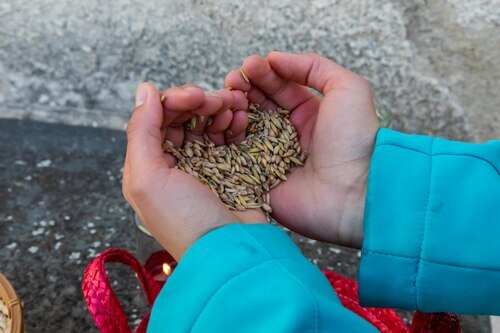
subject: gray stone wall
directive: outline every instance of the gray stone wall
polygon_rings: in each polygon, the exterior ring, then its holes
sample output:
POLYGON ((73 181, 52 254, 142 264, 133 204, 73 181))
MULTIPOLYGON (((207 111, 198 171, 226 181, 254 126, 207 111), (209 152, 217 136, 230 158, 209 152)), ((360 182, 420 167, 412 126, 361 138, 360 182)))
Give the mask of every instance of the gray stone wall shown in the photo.
POLYGON ((500 137, 500 96, 497 92, 500 86, 500 1, 441 0, 437 1, 298 1, 257 0, 245 2, 198 0, 185 1, 159 0, 142 1, 136 0, 5 0, 0 3, 0 116, 38 119, 49 121, 123 128, 131 109, 135 85, 148 79, 161 88, 193 81, 209 89, 221 87, 226 72, 240 65, 245 56, 256 53, 265 55, 270 50, 283 50, 295 52, 316 51, 367 77, 372 83, 378 105, 392 112, 392 127, 402 130, 438 135, 453 139, 481 141, 500 137))

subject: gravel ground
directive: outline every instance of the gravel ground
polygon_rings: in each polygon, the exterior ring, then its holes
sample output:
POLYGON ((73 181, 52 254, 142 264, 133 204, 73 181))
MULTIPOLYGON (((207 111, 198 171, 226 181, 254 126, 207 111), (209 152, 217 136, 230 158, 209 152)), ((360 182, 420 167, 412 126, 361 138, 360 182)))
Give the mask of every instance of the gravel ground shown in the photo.
MULTIPOLYGON (((133 213, 122 197, 120 179, 125 147, 125 136, 123 132, 104 129, 50 124, 28 121, 0 120, 0 221, 0 269, 12 282, 24 302, 27 332, 96 332, 85 307, 80 289, 81 277, 86 264, 99 253, 110 247, 125 249, 138 254, 137 242, 139 234, 133 223, 133 213)), ((356 278, 359 251, 337 247, 292 235, 307 257, 321 268, 330 269, 352 278, 356 278)), ((114 287, 132 323, 136 323, 145 311, 145 304, 137 282, 132 273, 121 267, 110 265, 108 269, 114 287)), ((488 317, 467 317, 463 332, 490 332, 488 317)), ((412 317, 408 312, 401 312, 405 318, 412 317)))

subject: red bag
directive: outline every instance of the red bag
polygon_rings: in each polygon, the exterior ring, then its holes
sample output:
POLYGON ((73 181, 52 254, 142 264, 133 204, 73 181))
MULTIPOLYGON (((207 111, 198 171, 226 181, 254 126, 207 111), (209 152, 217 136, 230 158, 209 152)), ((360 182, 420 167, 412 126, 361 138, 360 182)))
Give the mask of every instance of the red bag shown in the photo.
MULTIPOLYGON (((99 255, 90 262, 84 273, 82 284, 82 289, 88 309, 97 327, 101 333, 118 333, 131 332, 124 312, 110 285, 105 268, 106 262, 117 262, 127 265, 135 271, 142 285, 148 305, 151 308, 163 284, 156 282, 150 274, 152 268, 158 263, 169 262, 173 261, 172 257, 165 251, 155 252, 148 260, 144 268, 135 257, 126 251, 115 249, 109 249, 99 255)), ((402 333, 456 333, 461 332, 461 326, 459 318, 456 314, 446 313, 427 313, 415 312, 412 323, 411 328, 407 327, 402 319, 392 309, 364 308, 359 305, 357 281, 343 277, 333 272, 324 270, 323 272, 336 292, 340 300, 344 306, 369 322, 381 332, 402 333)), ((146 333, 149 317, 149 311, 137 328, 136 333, 146 333)))
MULTIPOLYGON (((133 255, 126 251, 117 249, 109 249, 99 255, 90 262, 85 271, 82 283, 82 289, 88 309, 98 329, 103 333, 114 333, 131 332, 124 312, 110 285, 105 268, 106 262, 116 262, 124 264, 128 266, 134 270, 141 283, 149 307, 151 308, 160 290, 160 286, 155 282, 151 276, 133 255)), ((149 318, 149 312, 139 325, 136 332, 141 333, 146 331, 149 318)))

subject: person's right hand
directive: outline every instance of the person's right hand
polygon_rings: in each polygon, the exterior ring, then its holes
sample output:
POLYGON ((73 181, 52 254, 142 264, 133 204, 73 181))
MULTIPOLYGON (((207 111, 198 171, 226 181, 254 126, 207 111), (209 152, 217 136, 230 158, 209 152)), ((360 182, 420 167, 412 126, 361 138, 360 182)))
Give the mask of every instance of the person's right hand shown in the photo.
POLYGON ((217 145, 242 140, 247 121, 247 98, 239 91, 222 90, 215 92, 206 92, 193 85, 169 88, 162 92, 163 100, 153 84, 143 83, 138 88, 136 95, 136 107, 127 126, 127 150, 123 174, 123 195, 147 228, 160 244, 178 261, 195 241, 210 230, 232 223, 261 223, 266 220, 261 210, 254 210, 243 212, 230 211, 210 189, 193 176, 175 167, 176 157, 163 151, 162 146, 166 139, 172 142, 175 147, 181 147, 185 141, 202 140, 205 132, 217 145), (186 129, 182 124, 194 115, 198 118, 194 128, 186 129), (212 117, 213 121, 211 125, 206 125, 208 117, 212 117))
POLYGON ((265 58, 258 56, 250 56, 243 62, 242 70, 248 77, 251 83, 246 82, 238 69, 230 72, 226 79, 225 86, 247 92, 249 101, 260 105, 264 110, 273 109, 278 106, 291 111, 291 121, 299 132, 301 146, 309 155, 304 167, 297 170, 290 175, 287 180, 271 191, 271 204, 274 216, 278 222, 295 231, 309 237, 342 245, 361 247, 363 235, 362 226, 368 171, 376 134, 379 126, 369 84, 364 78, 319 55, 313 54, 292 54, 273 52, 265 58), (320 98, 307 88, 312 88, 323 94, 320 98))

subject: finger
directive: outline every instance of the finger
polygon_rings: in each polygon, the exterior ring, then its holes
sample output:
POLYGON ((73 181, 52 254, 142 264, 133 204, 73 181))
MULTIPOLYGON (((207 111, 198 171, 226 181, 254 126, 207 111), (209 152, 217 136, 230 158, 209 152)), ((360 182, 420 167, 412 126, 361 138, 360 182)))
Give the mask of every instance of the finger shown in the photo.
POLYGON ((176 117, 172 120, 169 126, 174 127, 182 127, 185 122, 191 119, 194 115, 194 114, 188 111, 183 111, 185 112, 178 112, 176 113, 176 117))
POLYGON ((193 85, 186 85, 182 87, 173 87, 169 88, 162 92, 162 94, 165 98, 163 105, 166 109, 179 112, 180 111, 186 111, 194 109, 200 106, 204 101, 205 94, 204 90, 193 85))
POLYGON ((164 157, 169 167, 170 168, 172 168, 176 166, 177 160, 174 156, 169 153, 165 153, 164 157))
POLYGON ((205 92, 205 98, 203 103, 197 108, 182 112, 181 113, 177 113, 177 117, 173 120, 171 124, 175 126, 179 126, 192 118, 197 115, 200 116, 193 120, 192 126, 194 124, 194 132, 198 135, 203 132, 206 123, 209 117, 215 114, 220 113, 224 109, 224 105, 231 103, 227 99, 232 96, 226 96, 229 91, 223 95, 217 94, 219 93, 205 92))
POLYGON ((294 54, 278 52, 270 52, 267 58, 271 66, 276 72, 279 75, 285 79, 293 81, 299 84, 313 88, 324 95, 335 88, 359 89, 359 85, 360 81, 365 81, 362 77, 348 70, 328 59, 317 54, 310 53, 304 54, 294 54))
MULTIPOLYGON (((211 93, 206 93, 209 95, 219 96, 222 102, 217 110, 216 105, 212 105, 212 108, 208 111, 200 112, 202 114, 206 114, 206 116, 201 116, 197 118, 195 130, 191 133, 187 132, 186 139, 192 141, 196 140, 203 141, 203 134, 207 128, 214 122, 214 117, 226 111, 230 112, 229 108, 232 107, 234 99, 232 91, 224 89, 211 93)), ((212 141, 218 145, 224 144, 224 136, 222 133, 229 125, 224 124, 220 127, 225 127, 218 133, 214 133, 210 136, 212 141)), ((221 120, 228 119, 225 115, 216 122, 220 124, 221 120)), ((240 96, 239 101, 239 105, 244 105, 244 101, 242 101, 240 96)), ((198 110, 193 110, 193 113, 198 114, 200 113, 198 110)), ((211 129, 217 130, 217 125, 211 129)), ((242 96, 246 99, 243 93, 240 92, 242 96)))
POLYGON ((222 113, 218 115, 214 116, 212 124, 206 129, 207 134, 212 141, 217 145, 223 145, 225 142, 225 137, 224 132, 230 125, 231 121, 233 117, 233 113, 231 110, 227 110, 222 113))
POLYGON ((207 134, 212 142, 217 146, 220 146, 225 144, 225 137, 224 133, 207 133, 207 134))
POLYGON ((232 107, 233 113, 233 117, 230 124, 228 128, 225 132, 226 143, 234 143, 243 141, 245 137, 246 128, 248 127, 248 116, 247 112, 248 108, 248 100, 244 93, 238 90, 232 91, 234 98, 234 102, 232 107))
POLYGON ((245 131, 248 125, 248 115, 246 111, 242 110, 238 110, 233 112, 233 116, 229 128, 225 132, 225 140, 227 144, 231 143, 235 143, 244 140, 245 136, 245 131))
POLYGON ((231 71, 226 77, 225 83, 225 87, 234 91, 241 91, 245 93, 248 102, 260 105, 262 109, 276 109, 276 104, 271 100, 258 88, 250 83, 245 81, 239 69, 231 71))
MULTIPOLYGON (((231 108, 234 104, 234 96, 233 91, 228 90, 226 89, 222 89, 215 92, 218 96, 220 96, 223 102, 219 110, 217 110, 216 114, 218 114, 222 113, 231 108)), ((243 96, 244 96, 244 94, 240 92, 243 96)))
POLYGON ((186 83, 188 84, 185 84, 179 87, 182 88, 197 88, 203 90, 205 90, 199 86, 195 84, 190 83, 186 83))
POLYGON ((205 93, 205 101, 200 107, 190 112, 194 114, 194 118, 190 120, 190 127, 185 133, 185 140, 192 141, 196 140, 203 141, 203 137, 202 136, 205 130, 206 125, 208 118, 215 114, 220 110, 224 103, 223 99, 218 95, 214 93, 205 93))
POLYGON ((232 94, 233 98, 232 104, 231 104, 230 108, 233 110, 248 110, 248 100, 243 91, 238 90, 234 90, 230 92, 232 94))
MULTIPOLYGON (((244 62, 242 67, 245 72, 251 81, 252 85, 257 86, 263 94, 273 101, 277 105, 288 110, 294 110, 305 103, 319 105, 320 99, 304 86, 292 81, 283 78, 274 71, 267 59, 260 56, 249 56, 244 62)), ((258 96, 256 91, 254 98, 263 98, 258 96)))
POLYGON ((189 121, 189 127, 184 127, 185 131, 184 141, 188 141, 203 141, 203 135, 206 123, 207 123, 208 117, 209 116, 202 116, 194 115, 189 121), (194 124, 194 128, 191 128, 192 124, 194 124))
MULTIPOLYGON (((218 110, 212 110, 211 116, 205 117, 197 126, 194 136, 189 137, 188 140, 198 140, 203 141, 203 132, 210 127, 207 133, 209 137, 216 145, 220 145, 224 144, 224 131, 229 125, 231 121, 230 110, 229 108, 234 105, 234 101, 233 92, 226 89, 223 89, 213 92, 222 99, 222 103, 218 110), (221 117, 217 116, 227 111, 228 113, 221 117), (215 118, 215 126, 209 127, 214 123, 215 118)), ((243 100, 237 93, 238 99, 238 105, 245 105, 244 99, 246 99, 245 95, 241 92, 239 93, 243 96, 243 100)))
POLYGON ((136 94, 136 107, 127 126, 127 156, 129 163, 130 178, 141 177, 148 173, 148 168, 157 167, 160 163, 164 163, 164 156, 162 148, 163 139, 161 131, 161 127, 163 122, 163 112, 159 94, 154 86, 149 83, 143 83, 138 88, 136 94))
POLYGON ((245 81, 239 69, 233 70, 226 76, 225 83, 225 87, 231 89, 235 91, 241 91, 245 93, 248 101, 255 104, 259 104, 260 108, 264 110, 272 109, 276 109, 277 105, 262 92, 259 88, 252 84, 245 81))
POLYGON ((261 90, 256 86, 254 84, 251 89, 247 94, 247 97, 250 103, 257 104, 259 105, 259 109, 264 110, 276 110, 278 106, 261 90))
POLYGON ((225 81, 224 86, 227 89, 239 90, 245 92, 246 92, 250 91, 251 87, 250 83, 245 81, 241 74, 241 73, 239 69, 235 69, 235 70, 230 71, 226 77, 225 81))
POLYGON ((182 87, 171 87, 162 92, 164 99, 162 105, 165 113, 164 118, 163 126, 167 126, 174 122, 178 118, 181 113, 197 108, 205 101, 205 94, 203 90, 193 85, 186 85, 182 87))
POLYGON ((174 147, 178 148, 181 147, 184 140, 184 129, 181 125, 177 127, 168 127, 166 131, 165 138, 167 140, 168 140, 172 142, 174 147))
POLYGON ((214 93, 210 92, 206 92, 208 93, 205 93, 205 97, 203 103, 198 107, 190 110, 190 112, 196 115, 203 116, 210 116, 214 114, 223 106, 224 102, 222 98, 218 95, 214 93))

